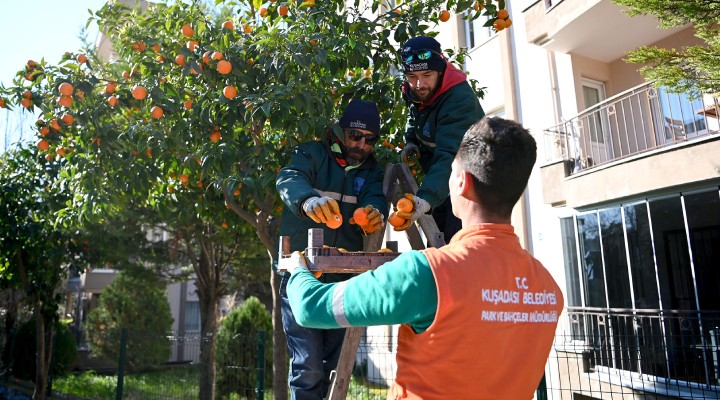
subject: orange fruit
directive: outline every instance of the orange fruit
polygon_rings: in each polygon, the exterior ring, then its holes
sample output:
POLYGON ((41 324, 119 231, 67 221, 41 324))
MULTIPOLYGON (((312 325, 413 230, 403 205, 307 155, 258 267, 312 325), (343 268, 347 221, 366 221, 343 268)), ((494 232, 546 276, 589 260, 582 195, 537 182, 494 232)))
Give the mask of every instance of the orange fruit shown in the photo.
POLYGON ((122 76, 123 78, 127 80, 130 79, 131 74, 130 71, 123 71, 122 76))
POLYGON ((252 31, 252 26, 248 24, 244 26, 244 33, 249 35, 252 31))
POLYGON ((71 125, 73 124, 75 120, 73 116, 70 114, 65 114, 61 117, 60 121, 67 125, 71 125))
POLYGON ((202 188, 204 185, 205 184, 201 181, 198 181, 196 184, 198 188, 202 188))
POLYGON ((506 18, 508 19, 505 19, 505 28, 509 28, 512 24, 512 20, 510 18, 506 18))
POLYGON ((63 83, 59 85, 58 90, 61 95, 68 96, 72 95, 74 91, 74 89, 73 85, 67 82, 63 82, 63 83))
POLYGON ((193 101, 190 99, 189 99, 184 102, 184 107, 186 110, 190 110, 192 109, 193 101))
POLYGON ((175 61, 178 65, 182 66, 186 65, 186 59, 185 55, 181 54, 180 54, 175 57, 175 61))
POLYGON ((264 18, 265 17, 268 15, 268 11, 267 8, 263 7, 259 9, 259 15, 264 18))
POLYGON ((229 227, 227 222, 222 221, 224 222, 221 223, 221 227, 224 229, 227 229, 229 227))
POLYGON ((211 58, 215 60, 223 60, 224 58, 224 57, 223 53, 219 51, 216 51, 212 53, 211 58))
POLYGON ((210 137, 210 141, 214 143, 216 143, 220 141, 222 137, 221 133, 219 131, 215 131, 211 133, 210 137))
POLYGON ((32 100, 27 98, 23 98, 20 102, 22 106, 28 108, 32 106, 32 100))
POLYGON ((225 60, 220 60, 217 64, 217 69, 219 73, 224 74, 229 74, 232 70, 232 65, 229 61, 225 60))
POLYGON ((479 2, 481 1, 476 1, 474 5, 474 9, 475 11, 479 11, 479 10, 484 8, 484 3, 479 2))
POLYGON ((61 128, 56 118, 51 121, 51 126, 55 131, 59 131, 61 128))
POLYGON ((283 5, 278 8, 278 14, 282 16, 286 16, 287 15, 289 10, 287 5, 283 5))
POLYGON ((234 86, 230 85, 229 85, 224 88, 223 93, 223 94, 226 98, 231 99, 235 98, 237 95, 237 90, 234 86))
POLYGON ((144 42, 142 40, 138 40, 138 41, 132 44, 132 49, 138 52, 142 52, 146 50, 146 46, 144 42))
POLYGON ((87 62, 88 59, 86 55, 85 54, 81 54, 77 56, 77 61, 82 64, 87 62))
POLYGON ((47 136, 50 132, 50 128, 49 130, 48 126, 43 126, 40 128, 40 132, 42 136, 47 136))
POLYGON ((310 42, 309 43, 314 46, 317 45, 318 41, 316 39, 312 39, 308 41, 310 42))
POLYGON ((152 158, 152 153, 150 149, 147 149, 145 153, 148 158, 152 158))
POLYGON ((67 154, 67 150, 66 149, 62 147, 58 147, 56 150, 56 153, 61 156, 65 156, 67 154))
POLYGON ((413 209, 414 205, 413 201, 410 200, 406 198, 402 198, 398 200, 396 207, 399 211, 406 212, 411 212, 413 209))
POLYGON ((153 106, 151 109, 151 116, 156 119, 161 119, 164 113, 164 109, 158 106, 153 106))
POLYGON ((194 65, 192 66, 190 70, 191 74, 196 75, 203 71, 203 67, 202 64, 198 64, 198 69, 196 69, 194 65), (199 72, 198 70, 199 68, 199 72))
POLYGON ((204 63, 209 64, 210 59, 211 51, 206 51, 203 55, 202 59, 204 63))
POLYGON ((147 89, 142 86, 138 85, 133 88, 131 93, 134 99, 141 100, 146 98, 147 94, 147 89))
POLYGON ((304 0, 306 1, 302 4, 306 5, 309 8, 313 7, 315 4, 315 0, 304 0))
POLYGON ((196 47, 200 44, 198 42, 194 40, 191 40, 187 42, 186 47, 192 52, 194 52, 196 47))
POLYGON ((31 73, 26 73, 25 75, 25 79, 29 81, 34 81, 35 78, 33 74, 31 73))
POLYGON ((450 15, 449 11, 445 10, 442 10, 439 16, 439 20, 442 22, 446 22, 450 19, 450 15))
POLYGON ((158 52, 161 50, 161 46, 158 44, 154 44, 151 48, 153 51, 157 53, 158 52))
POLYGON ((118 98, 116 96, 112 96, 108 98, 108 103, 111 107, 115 107, 118 101, 118 98))
POLYGON ((186 185, 189 179, 189 176, 186 174, 181 174, 179 178, 180 182, 184 185, 186 185))
POLYGON ((117 83, 113 81, 109 81, 111 82, 108 82, 105 89, 105 93, 111 94, 115 93, 117 87, 117 83))
POLYGON ((42 140, 38 141, 37 146, 40 150, 45 151, 49 149, 49 142, 44 139, 40 139, 42 140))
POLYGON ((332 229, 336 229, 341 226, 343 221, 342 216, 338 215, 334 215, 332 219, 331 217, 326 223, 327 226, 332 229))
POLYGON ((407 220, 396 215, 396 213, 391 213, 388 219, 388 221, 392 226, 397 227, 403 225, 407 220))
POLYGON ((73 102, 73 98, 70 96, 60 96, 59 100, 58 98, 58 103, 63 106, 65 107, 69 107, 73 102))
POLYGON ((231 20, 227 20, 229 21, 225 21, 222 26, 224 28, 232 31, 235 29, 234 24, 231 20))
POLYGON ((354 222, 359 225, 366 225, 370 222, 367 216, 368 213, 366 209, 362 208, 359 208, 354 211, 353 216, 354 222))
POLYGON ((182 25, 181 32, 184 36, 189 38, 193 36, 194 34, 195 33, 193 28, 188 24, 182 25))
POLYGON ((505 29, 506 25, 504 20, 502 19, 496 19, 493 23, 493 27, 495 30, 499 32, 505 29))
POLYGON ((28 91, 25 91, 22 95, 22 97, 27 99, 31 99, 33 96, 32 92, 28 91))
POLYGON ((505 19, 509 17, 509 14, 507 10, 506 9, 502 9, 497 12, 497 18, 505 20, 503 19, 505 19))
POLYGON ((4 99, 0 98, 0 108, 5 108, 7 107, 4 99))

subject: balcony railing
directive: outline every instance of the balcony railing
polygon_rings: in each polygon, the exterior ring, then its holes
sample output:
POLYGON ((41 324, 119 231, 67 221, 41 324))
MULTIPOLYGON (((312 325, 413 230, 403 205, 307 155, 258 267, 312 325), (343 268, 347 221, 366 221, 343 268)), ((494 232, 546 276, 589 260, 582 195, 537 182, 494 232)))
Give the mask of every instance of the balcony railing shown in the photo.
POLYGON ((720 131, 718 117, 720 113, 717 96, 705 96, 701 99, 691 99, 688 95, 673 93, 653 87, 650 83, 645 83, 595 105, 576 116, 562 123, 544 130, 545 154, 548 162, 566 160, 571 162, 571 174, 583 171, 646 152, 716 134, 720 131))
MULTIPOLYGON (((572 343, 575 349, 582 348, 582 368, 585 373, 602 373, 617 385, 630 388, 642 387, 646 389, 662 386, 662 390, 667 393, 674 391, 701 391, 710 397, 685 397, 690 398, 719 398, 720 389, 720 311, 691 311, 607 309, 569 307, 566 311, 569 335, 556 338, 556 350, 561 352, 568 348, 567 344, 572 343)), ((551 359, 551 363, 563 361, 559 354, 556 361, 551 359)), ((560 385, 564 390, 568 383, 560 385)))

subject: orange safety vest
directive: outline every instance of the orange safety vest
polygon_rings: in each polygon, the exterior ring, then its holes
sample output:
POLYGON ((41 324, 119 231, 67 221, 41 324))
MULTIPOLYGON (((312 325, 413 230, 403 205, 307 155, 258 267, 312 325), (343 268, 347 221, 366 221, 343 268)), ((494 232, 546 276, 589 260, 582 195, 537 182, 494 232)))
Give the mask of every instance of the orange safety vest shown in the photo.
POLYGON ((541 379, 564 303, 561 291, 549 272, 521 246, 512 226, 505 224, 481 224, 459 231, 450 243, 439 249, 429 248, 423 251, 428 259, 435 278, 438 292, 438 307, 434 321, 426 331, 418 334, 408 324, 400 325, 397 355, 397 376, 388 394, 388 399, 531 399, 541 379))

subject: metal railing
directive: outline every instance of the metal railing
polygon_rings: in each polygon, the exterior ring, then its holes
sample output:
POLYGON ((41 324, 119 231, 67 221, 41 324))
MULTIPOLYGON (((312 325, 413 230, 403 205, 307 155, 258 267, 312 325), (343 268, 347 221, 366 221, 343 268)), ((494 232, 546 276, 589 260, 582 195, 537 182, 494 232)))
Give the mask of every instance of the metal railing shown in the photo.
POLYGON ((567 390, 575 394, 585 394, 594 387, 596 393, 648 394, 653 393, 674 398, 720 398, 720 311, 693 311, 606 309, 570 307, 566 311, 566 336, 557 336, 555 347, 556 356, 551 355, 549 362, 558 370, 560 378, 553 389, 560 392, 567 390), (605 384, 604 389, 599 391, 599 380, 605 384))
POLYGON ((718 117, 720 113, 717 96, 705 96, 699 99, 691 99, 688 95, 673 93, 653 87, 650 83, 644 83, 588 108, 578 115, 562 123, 544 130, 545 159, 549 162, 564 160, 572 162, 571 174, 600 166, 618 160, 678 143, 694 140, 720 132, 718 117))

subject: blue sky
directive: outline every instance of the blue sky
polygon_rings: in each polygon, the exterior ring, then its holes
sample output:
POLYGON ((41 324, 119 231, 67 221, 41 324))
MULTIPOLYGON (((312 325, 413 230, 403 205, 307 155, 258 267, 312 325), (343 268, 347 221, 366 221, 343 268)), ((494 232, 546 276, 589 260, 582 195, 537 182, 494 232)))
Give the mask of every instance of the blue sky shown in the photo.
MULTIPOLYGON (((0 28, 4 35, 2 61, 0 65, 0 83, 6 87, 11 86, 15 73, 22 68, 29 59, 39 61, 43 58, 50 63, 57 63, 65 52, 79 50, 83 45, 78 36, 89 18, 88 9, 97 10, 105 4, 105 0, 0 0, 0 28)), ((6 143, 13 143, 18 140, 20 131, 25 139, 33 139, 28 127, 36 118, 25 112, 18 113, 0 109, 0 152, 4 152, 6 143)), ((97 34, 97 26, 91 25, 88 29, 87 41, 94 44, 97 34)))

